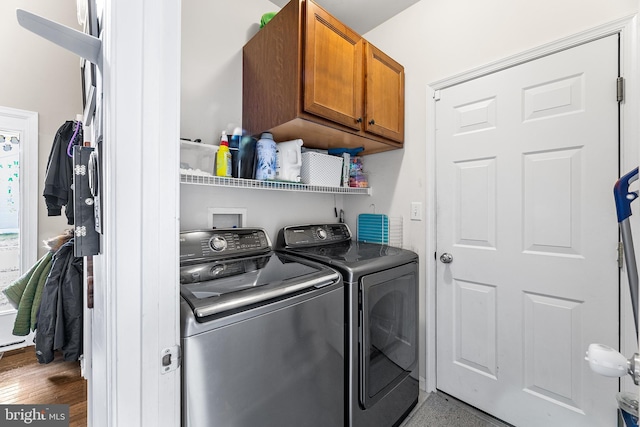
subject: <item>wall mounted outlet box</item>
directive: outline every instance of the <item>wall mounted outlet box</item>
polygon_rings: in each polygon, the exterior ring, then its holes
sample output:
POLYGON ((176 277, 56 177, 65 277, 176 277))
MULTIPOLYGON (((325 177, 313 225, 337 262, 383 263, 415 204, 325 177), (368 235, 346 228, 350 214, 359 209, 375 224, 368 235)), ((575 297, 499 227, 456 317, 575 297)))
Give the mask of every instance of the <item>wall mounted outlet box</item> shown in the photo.
POLYGON ((247 208, 208 208, 208 226, 210 229, 217 228, 233 228, 246 227, 247 217, 247 208))

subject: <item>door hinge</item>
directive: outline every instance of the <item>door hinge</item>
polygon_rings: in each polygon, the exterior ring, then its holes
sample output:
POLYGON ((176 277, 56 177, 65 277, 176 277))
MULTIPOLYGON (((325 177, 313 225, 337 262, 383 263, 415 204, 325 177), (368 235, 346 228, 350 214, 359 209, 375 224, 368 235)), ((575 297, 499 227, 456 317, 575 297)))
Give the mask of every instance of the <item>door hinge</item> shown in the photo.
POLYGON ((624 254, 623 242, 618 242, 618 246, 617 251, 618 253, 617 258, 618 266, 620 269, 623 268, 624 254))
POLYGON ((433 97, 434 101, 439 101, 440 99, 440 90, 435 90, 437 91, 434 91, 433 97))
POLYGON ((180 367, 181 359, 181 355, 180 353, 181 349, 179 345, 177 345, 172 347, 166 348, 161 351, 161 373, 164 374, 175 370, 180 367))
POLYGON ((616 84, 617 88, 617 102, 621 102, 624 101, 624 78, 622 77, 618 77, 617 80, 616 84))

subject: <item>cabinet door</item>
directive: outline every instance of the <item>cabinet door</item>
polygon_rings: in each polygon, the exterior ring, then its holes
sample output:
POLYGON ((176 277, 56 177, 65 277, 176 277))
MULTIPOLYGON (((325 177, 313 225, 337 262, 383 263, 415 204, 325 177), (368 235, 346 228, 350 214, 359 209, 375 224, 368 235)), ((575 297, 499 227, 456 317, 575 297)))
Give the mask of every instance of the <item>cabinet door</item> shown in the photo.
POLYGON ((366 43, 365 47, 366 59, 365 65, 366 69, 365 121, 364 125, 366 131, 402 143, 404 139, 404 68, 370 43, 366 43))
POLYGON ((304 110, 308 113, 314 114, 357 130, 361 129, 363 101, 363 42, 361 37, 311 1, 306 1, 306 22, 303 81, 304 89, 304 110))

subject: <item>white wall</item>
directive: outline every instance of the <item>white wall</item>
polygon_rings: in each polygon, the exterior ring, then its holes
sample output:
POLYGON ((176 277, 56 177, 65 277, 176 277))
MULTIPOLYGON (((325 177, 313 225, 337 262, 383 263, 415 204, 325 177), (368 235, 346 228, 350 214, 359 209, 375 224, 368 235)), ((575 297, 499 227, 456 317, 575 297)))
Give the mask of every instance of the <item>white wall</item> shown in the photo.
MULTIPOLYGON (((181 188, 181 230, 186 230, 207 228, 207 208, 247 208, 247 226, 263 227, 271 239, 275 243, 277 232, 286 225, 317 223, 337 222, 334 212, 334 205, 339 211, 342 207, 341 196, 335 196, 335 206, 333 195, 311 193, 287 192, 281 191, 207 187, 183 184, 181 188)), ((363 195, 354 195, 348 197, 357 197, 368 198, 363 195)))
POLYGON ((181 136, 192 139, 200 138, 205 143, 218 143, 221 130, 232 131, 235 126, 241 126, 242 118, 242 48, 247 41, 257 33, 262 14, 280 10, 277 6, 267 0, 219 1, 189 0, 182 3, 181 136))
POLYGON ((38 190, 41 202, 38 206, 38 238, 39 256, 45 253, 41 241, 59 234, 68 227, 64 214, 60 217, 48 217, 42 194, 47 162, 53 140, 57 130, 66 120, 74 120, 77 114, 82 112, 81 86, 79 57, 29 32, 18 25, 15 12, 18 7, 76 29, 81 30, 77 22, 75 0, 52 1, 48 0, 1 0, 0 5, 0 21, 2 25, 2 37, 0 37, 0 57, 2 61, 2 76, 0 80, 0 105, 8 107, 37 112, 39 116, 39 133, 38 190))
MULTIPOLYGON (((257 33, 262 14, 280 9, 268 0, 221 1, 189 0, 182 3, 182 72, 181 101, 181 137, 193 139, 200 138, 205 143, 217 143, 222 129, 230 134, 234 127, 242 125, 242 47, 257 33)), ((279 229, 286 225, 316 222, 335 222, 334 203, 341 209, 344 196, 336 195, 259 190, 204 187, 182 184, 181 189, 181 230, 207 228, 207 212, 210 207, 247 208, 247 226, 263 227, 274 242, 279 229)), ((366 196, 356 195, 351 197, 369 198, 366 196)))
MULTIPOLYGON (((426 205, 429 199, 428 186, 426 134, 427 105, 426 92, 429 83, 444 79, 619 18, 638 13, 638 0, 568 0, 560 2, 548 0, 534 2, 489 0, 481 2, 470 0, 451 1, 445 0, 422 0, 363 36, 406 67, 406 100, 405 147, 403 151, 366 156, 366 166, 374 192, 371 200, 345 199, 346 211, 351 215, 367 209, 370 203, 375 203, 378 211, 394 216, 404 216, 406 246, 418 251, 423 268, 420 299, 421 305, 420 333, 423 338, 429 317, 425 311, 425 287, 424 276, 433 273, 423 269, 430 254, 426 254, 426 222, 408 221, 410 202, 419 201, 426 205)), ((420 375, 424 378, 427 349, 421 348, 420 375)), ((435 206, 424 206, 430 216, 435 212, 435 206)))

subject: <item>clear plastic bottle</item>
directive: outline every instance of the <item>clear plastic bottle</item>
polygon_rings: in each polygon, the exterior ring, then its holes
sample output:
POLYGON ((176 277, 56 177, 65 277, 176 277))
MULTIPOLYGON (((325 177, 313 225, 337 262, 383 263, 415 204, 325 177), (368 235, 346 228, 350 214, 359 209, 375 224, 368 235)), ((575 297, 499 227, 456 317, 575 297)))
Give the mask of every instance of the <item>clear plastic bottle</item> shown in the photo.
POLYGON ((257 161, 255 175, 255 180, 272 180, 276 178, 276 144, 271 133, 266 132, 261 134, 261 136, 256 145, 256 159, 257 161))
POLYGON ((231 155, 229 148, 229 144, 225 130, 222 134, 219 148, 216 157, 216 176, 225 177, 231 177, 232 168, 231 155))

